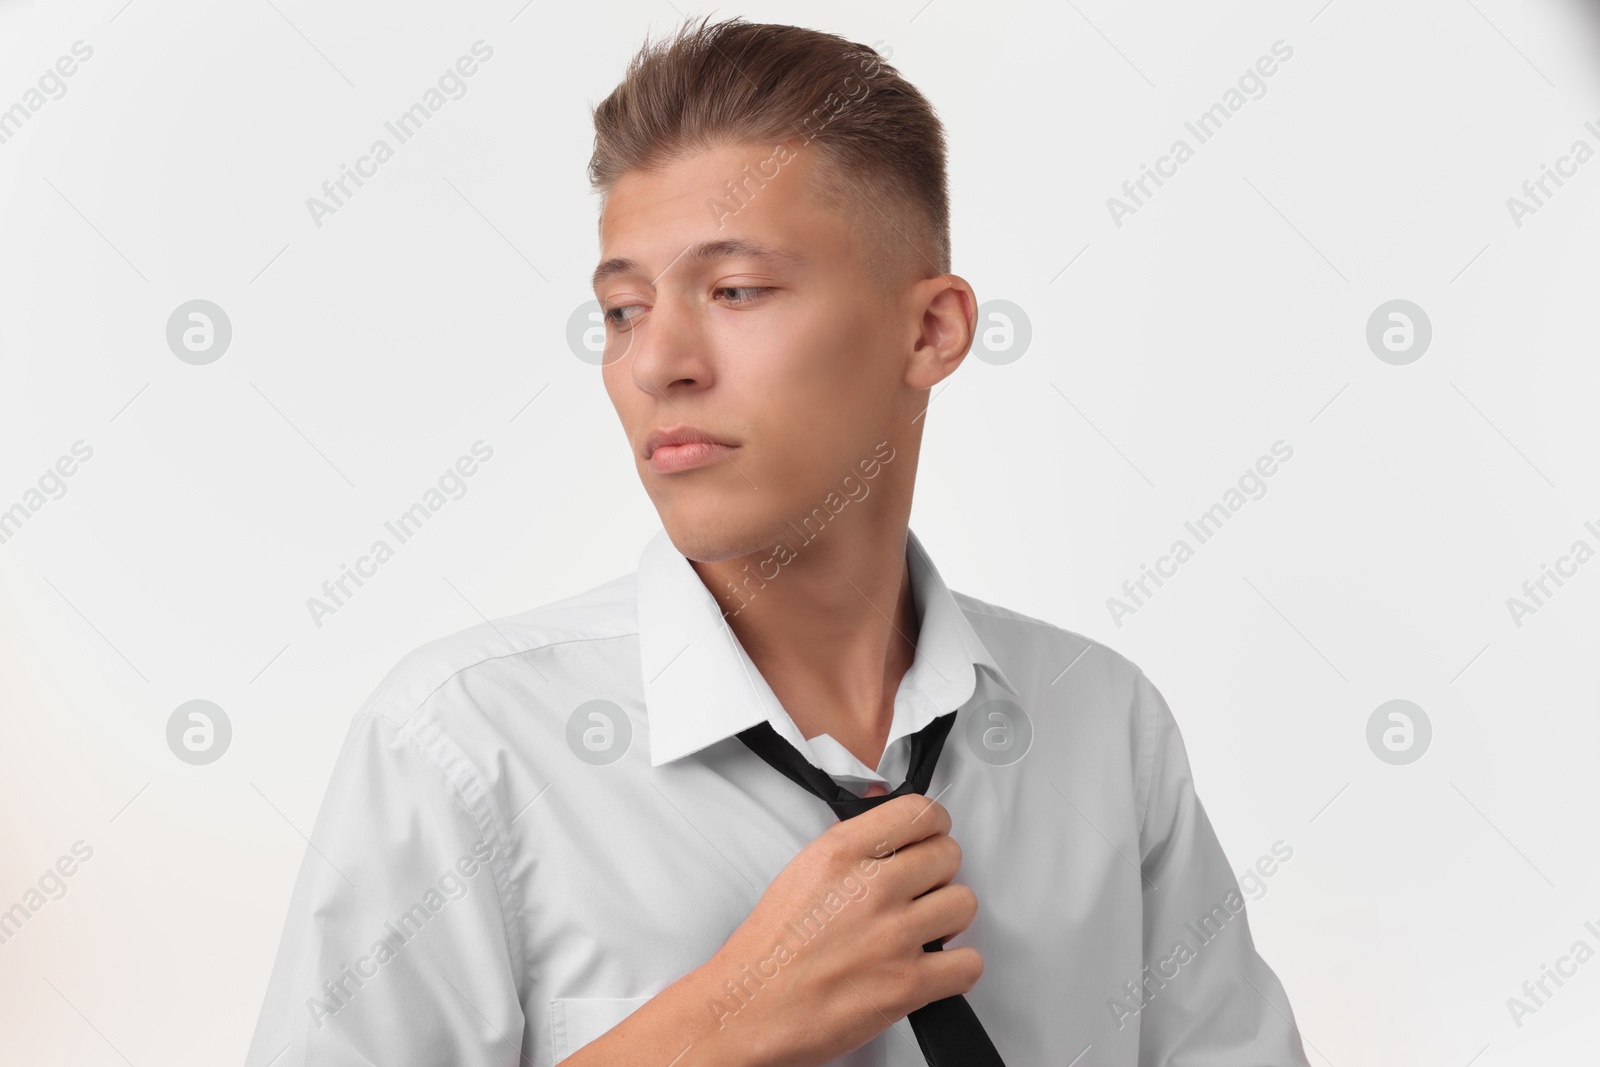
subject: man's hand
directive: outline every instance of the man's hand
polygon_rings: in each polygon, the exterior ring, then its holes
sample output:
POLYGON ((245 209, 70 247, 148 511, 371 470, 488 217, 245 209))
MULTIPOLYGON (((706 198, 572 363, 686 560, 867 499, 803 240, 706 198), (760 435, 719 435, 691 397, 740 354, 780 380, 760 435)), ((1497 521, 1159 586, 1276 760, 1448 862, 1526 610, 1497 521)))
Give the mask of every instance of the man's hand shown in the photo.
POLYGON ((831 827, 807 845, 777 876, 748 917, 700 972, 714 994, 722 982, 723 1029, 763 1067, 815 1067, 859 1047, 913 1010, 933 1001, 970 991, 982 974, 982 960, 975 947, 925 953, 924 943, 945 942, 968 927, 977 912, 977 898, 969 887, 952 883, 961 863, 961 848, 949 835, 951 820, 947 808, 921 795, 904 795, 831 827))

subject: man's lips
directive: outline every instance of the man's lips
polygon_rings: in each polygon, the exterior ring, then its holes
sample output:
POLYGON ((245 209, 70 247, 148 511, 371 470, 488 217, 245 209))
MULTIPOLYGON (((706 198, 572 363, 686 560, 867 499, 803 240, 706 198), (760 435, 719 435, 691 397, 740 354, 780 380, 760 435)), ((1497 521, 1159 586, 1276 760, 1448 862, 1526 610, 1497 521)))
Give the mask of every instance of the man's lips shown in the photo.
POLYGON ((719 439, 710 433, 684 421, 675 425, 659 427, 651 431, 644 442, 643 456, 656 473, 667 473, 699 466, 737 445, 719 439))
POLYGON ((645 439, 643 449, 644 456, 647 460, 655 449, 667 445, 674 445, 695 442, 704 442, 715 443, 731 446, 731 442, 725 441, 712 434, 685 423, 674 426, 658 428, 650 432, 645 439))
POLYGON ((667 444, 656 447, 651 453, 648 462, 652 471, 660 475, 693 469, 720 460, 725 453, 737 447, 708 441, 690 441, 678 444, 667 444))

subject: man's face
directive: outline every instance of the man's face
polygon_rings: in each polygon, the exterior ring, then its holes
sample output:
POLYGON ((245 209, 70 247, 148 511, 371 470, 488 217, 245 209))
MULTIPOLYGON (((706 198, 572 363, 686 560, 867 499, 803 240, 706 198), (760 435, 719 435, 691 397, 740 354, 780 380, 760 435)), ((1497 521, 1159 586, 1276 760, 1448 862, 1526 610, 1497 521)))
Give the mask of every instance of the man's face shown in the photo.
MULTIPOLYGON (((860 481, 862 460, 873 461, 878 442, 888 441, 904 457, 898 467, 890 462, 869 485, 875 493, 913 474, 921 406, 904 375, 919 323, 898 295, 889 298, 871 286, 847 218, 815 202, 808 189, 819 154, 791 141, 788 154, 775 157, 773 144, 727 146, 688 156, 655 172, 631 171, 615 183, 601 222, 601 261, 627 260, 632 264, 599 280, 595 291, 607 323, 603 381, 627 436, 641 480, 677 549, 690 558, 709 561, 738 557, 799 536, 794 527, 853 474, 860 481), (646 459, 650 434, 676 428, 698 430, 723 447, 662 449, 646 459), (745 182, 744 205, 729 197, 728 182, 745 182), (701 256, 697 247, 708 242, 734 242, 701 256)), ((869 510, 851 503, 857 521, 869 510)))

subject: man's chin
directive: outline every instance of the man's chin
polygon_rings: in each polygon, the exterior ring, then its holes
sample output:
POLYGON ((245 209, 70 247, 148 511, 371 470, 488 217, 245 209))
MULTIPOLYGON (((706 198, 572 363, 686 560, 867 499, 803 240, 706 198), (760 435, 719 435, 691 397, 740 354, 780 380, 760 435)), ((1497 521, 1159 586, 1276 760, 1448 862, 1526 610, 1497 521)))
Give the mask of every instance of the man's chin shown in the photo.
POLYGON ((730 515, 723 511, 702 512, 697 509, 675 508, 661 514, 662 524, 674 546, 686 558, 699 562, 715 562, 742 557, 765 550, 793 536, 794 530, 786 522, 752 516, 730 515))

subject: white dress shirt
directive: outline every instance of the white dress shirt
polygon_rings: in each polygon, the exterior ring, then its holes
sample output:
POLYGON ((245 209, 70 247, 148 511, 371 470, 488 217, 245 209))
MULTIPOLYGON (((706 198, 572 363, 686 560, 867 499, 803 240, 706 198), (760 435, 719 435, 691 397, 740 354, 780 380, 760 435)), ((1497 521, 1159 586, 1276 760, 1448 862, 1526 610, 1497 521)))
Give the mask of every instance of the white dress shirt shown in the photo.
MULTIPOLYGON (((749 751, 734 734, 764 720, 816 764, 859 793, 871 782, 899 786, 909 761, 909 736, 937 716, 959 710, 927 793, 948 808, 964 856, 958 877, 980 900, 975 921, 947 945, 978 947, 985 973, 967 998, 1009 1067, 1306 1066, 1286 992, 1253 947, 1237 881, 1195 793, 1183 743, 1165 700, 1139 668, 1104 644, 948 589, 913 532, 906 553, 919 630, 915 660, 897 690, 887 751, 871 769, 825 734, 806 741, 725 622, 716 600, 662 529, 644 547, 638 570, 574 597, 447 636, 404 655, 353 717, 303 861, 247 1063, 251 1067, 546 1067, 579 1050, 717 951, 789 860, 838 819, 827 806, 749 751)), ((924 1067, 906 1018, 828 1067, 924 1067)))

